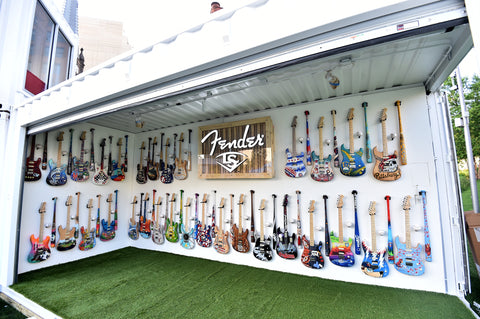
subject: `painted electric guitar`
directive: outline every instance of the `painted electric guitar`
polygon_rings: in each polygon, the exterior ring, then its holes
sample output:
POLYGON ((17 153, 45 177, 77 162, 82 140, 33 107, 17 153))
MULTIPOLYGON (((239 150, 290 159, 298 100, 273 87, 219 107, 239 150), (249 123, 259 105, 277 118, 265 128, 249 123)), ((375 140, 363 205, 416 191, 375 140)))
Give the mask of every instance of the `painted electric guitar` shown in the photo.
POLYGON ((139 236, 139 232, 138 225, 136 220, 135 207, 138 201, 136 196, 134 196, 132 203, 132 213, 131 217, 129 221, 129 225, 128 236, 133 240, 138 240, 139 236))
POLYGON ((173 193, 170 200, 170 218, 167 218, 166 231, 166 232, 165 236, 168 241, 174 243, 179 241, 178 224, 178 223, 174 221, 174 202, 176 201, 175 194, 176 193, 173 193))
POLYGON ((85 153, 84 144, 86 137, 86 131, 83 131, 80 137, 81 143, 81 151, 80 160, 75 157, 73 159, 73 170, 71 175, 71 179, 77 182, 81 182, 85 181, 89 179, 89 170, 88 172, 89 165, 88 161, 84 162, 84 155, 85 153))
POLYGON ((35 153, 34 155, 35 149, 35 135, 32 135, 30 152, 29 156, 26 161, 26 167, 25 174, 24 178, 25 182, 32 182, 41 179, 42 173, 41 175, 40 165, 42 161, 41 157, 36 160, 34 159, 35 153))
POLYGON ((383 108, 381 115, 380 120, 382 127, 382 134, 383 152, 378 151, 376 146, 374 147, 373 152, 375 159, 375 165, 373 171, 373 176, 377 179, 383 181, 395 181, 401 177, 401 171, 398 164, 398 158, 397 151, 394 151, 394 154, 390 155, 388 153, 387 144, 386 121, 387 117, 386 113, 388 108, 383 108))
POLYGON ((424 262, 421 256, 423 249, 423 245, 419 244, 415 247, 411 247, 410 219, 409 215, 410 207, 410 196, 406 196, 403 201, 403 209, 405 213, 405 222, 406 238, 405 243, 400 242, 398 235, 395 239, 395 244, 397 248, 397 253, 395 256, 395 268, 400 272, 409 275, 418 276, 423 274, 425 270, 424 266, 424 262))
POLYGON ((343 175, 348 176, 360 176, 364 174, 366 170, 365 165, 362 159, 363 150, 361 147, 358 152, 354 152, 354 141, 353 128, 354 108, 351 108, 348 113, 347 119, 349 123, 349 149, 346 149, 342 144, 341 151, 343 156, 340 165, 340 170, 343 175))
POLYGON ((361 267, 362 271, 367 275, 378 278, 385 277, 389 274, 389 270, 388 263, 386 259, 386 248, 377 251, 376 244, 375 216, 375 209, 376 201, 371 201, 369 208, 369 212, 371 223, 371 235, 372 245, 370 249, 363 240, 362 245, 364 252, 364 258, 361 267))
POLYGON ((301 258, 302 263, 309 268, 320 269, 324 267, 324 260, 323 256, 321 252, 322 246, 322 241, 319 241, 318 245, 315 245, 314 236, 314 231, 313 224, 314 220, 313 217, 315 201, 311 200, 309 208, 310 218, 310 240, 308 240, 304 234, 302 238, 304 243, 304 247, 303 252, 301 258))
POLYGON ((174 169, 173 165, 169 164, 168 154, 168 150, 170 146, 170 142, 169 138, 167 138, 165 146, 166 146, 165 151, 165 162, 160 179, 162 183, 167 184, 172 183, 173 179, 173 173, 174 169))
POLYGON ((46 183, 51 186, 59 186, 63 185, 67 183, 66 164, 61 164, 62 151, 63 131, 58 133, 57 139, 58 145, 57 157, 57 161, 55 164, 51 158, 48 162, 48 164, 50 171, 46 179, 46 183))
POLYGON ((332 180, 334 176, 333 168, 331 167, 332 157, 330 154, 327 158, 323 158, 323 137, 324 117, 322 116, 318 122, 319 136, 319 155, 317 156, 313 150, 311 156, 313 161, 313 165, 310 176, 316 181, 320 181, 325 182, 332 180))
POLYGON ((194 235, 195 230, 194 227, 190 228, 189 227, 190 223, 190 219, 189 212, 191 205, 191 199, 192 198, 188 197, 185 206, 185 217, 184 221, 181 225, 181 232, 182 234, 180 239, 180 243, 183 248, 190 249, 194 248, 195 244, 194 235))
POLYGON ((247 229, 243 230, 243 226, 242 224, 243 220, 242 213, 242 209, 244 202, 244 194, 241 194, 238 204, 239 206, 239 217, 238 228, 236 224, 232 225, 231 237, 232 247, 237 251, 241 253, 245 253, 249 251, 250 247, 248 236, 249 230, 247 229))
POLYGON ((32 246, 30 251, 27 257, 27 261, 31 263, 36 263, 44 261, 48 259, 51 255, 51 251, 49 246, 50 238, 49 236, 43 237, 44 227, 44 214, 46 210, 46 202, 42 202, 39 210, 40 218, 40 224, 39 237, 37 238, 32 234, 30 237, 31 244, 32 246))
POLYGON ((79 244, 79 249, 83 251, 85 251, 94 248, 96 244, 95 235, 95 228, 91 228, 91 222, 92 218, 91 214, 91 210, 93 206, 93 199, 89 199, 87 206, 89 212, 88 219, 88 225, 86 229, 83 225, 81 228, 81 232, 82 238, 79 244))
POLYGON ((297 155, 296 150, 296 135, 295 131, 297 123, 297 116, 294 116, 291 126, 292 128, 292 151, 291 153, 287 147, 286 151, 287 157, 287 162, 284 170, 286 175, 290 177, 301 177, 305 175, 306 171, 306 167, 303 161, 304 157, 304 153, 303 152, 297 155))
POLYGON ((202 204, 202 223, 197 225, 197 235, 196 239, 199 246, 206 247, 210 247, 212 244, 211 231, 211 227, 210 225, 206 225, 205 212, 205 206, 207 202, 207 194, 205 193, 201 202, 202 204))
POLYGON ((256 258, 262 261, 270 261, 273 257, 272 250, 270 246, 271 239, 270 236, 267 238, 265 238, 264 231, 264 215, 265 203, 265 199, 261 199, 261 204, 259 209, 260 211, 260 235, 256 239, 255 246, 253 250, 253 253, 256 258))
POLYGON ((215 234, 214 247, 217 252, 222 254, 226 254, 230 251, 230 247, 228 242, 229 232, 227 231, 223 232, 223 211, 225 200, 226 199, 222 197, 221 201, 218 207, 219 207, 219 216, 218 225, 215 226, 214 230, 215 234))
POLYGON ((147 208, 147 203, 149 200, 149 194, 147 191, 143 200, 143 216, 140 216, 140 226, 139 233, 140 231, 140 236, 148 240, 151 236, 151 229, 150 231, 151 220, 147 218, 147 213, 148 215, 147 208))
POLYGON ((95 173, 93 177, 92 178, 92 183, 96 185, 102 186, 107 184, 109 182, 109 178, 104 168, 104 151, 106 143, 106 139, 104 138, 103 138, 100 143, 101 149, 101 158, 100 165, 96 165, 95 169, 95 173))
POLYGON ((281 257, 285 259, 294 259, 298 256, 297 248, 295 244, 295 233, 289 235, 288 230, 288 219, 287 212, 288 198, 288 194, 285 194, 283 202, 284 213, 283 216, 284 225, 283 232, 280 229, 280 227, 277 228, 278 240, 279 238, 278 244, 276 248, 277 254, 281 257))
POLYGON ((72 204, 72 196, 68 196, 67 200, 65 204, 67 207, 67 217, 66 228, 64 228, 60 225, 58 228, 59 236, 59 240, 57 244, 57 250, 62 251, 73 249, 76 245, 76 240, 74 236, 76 229, 76 227, 70 228, 70 221, 71 217, 70 212, 70 208, 72 204))
POLYGON ((329 259, 333 264, 346 267, 353 266, 355 261, 353 251, 352 253, 351 248, 354 240, 350 237, 345 243, 343 233, 343 218, 342 214, 343 202, 343 195, 340 195, 337 201, 338 216, 339 236, 335 238, 333 230, 330 234, 331 248, 329 259))
POLYGON ((137 164, 137 172, 136 179, 137 183, 141 184, 145 184, 147 181, 147 171, 146 167, 143 166, 143 151, 145 148, 145 144, 143 141, 140 148, 140 155, 139 164, 137 164))
POLYGON ((161 225, 159 221, 160 217, 160 209, 159 209, 162 204, 162 199, 160 195, 156 203, 154 205, 158 207, 152 211, 152 222, 151 227, 152 237, 152 241, 157 244, 163 244, 165 240, 165 229, 164 225, 161 225))
POLYGON ((115 228, 115 220, 111 220, 112 211, 111 207, 112 199, 112 194, 110 193, 106 201, 108 202, 108 212, 107 210, 108 217, 107 221, 104 219, 101 220, 102 230, 100 236, 100 240, 103 241, 108 241, 114 239, 116 235, 115 228))
POLYGON ((188 177, 187 164, 187 160, 182 160, 182 143, 184 140, 184 136, 183 132, 182 132, 179 139, 179 153, 178 157, 179 158, 175 157, 175 168, 174 175, 175 179, 182 180, 186 179, 188 177))
POLYGON ((148 168, 147 173, 148 179, 153 181, 158 180, 159 176, 159 164, 155 162, 155 145, 157 145, 157 141, 156 137, 154 137, 152 145, 152 154, 150 159, 150 147, 151 139, 153 138, 149 138, 148 164, 147 167, 148 168))
POLYGON ((124 168, 124 164, 121 164, 121 147, 123 143, 122 138, 119 138, 118 143, 117 141, 118 151, 118 156, 117 161, 113 160, 112 165, 113 169, 111 177, 112 180, 117 181, 123 181, 125 178, 124 168))

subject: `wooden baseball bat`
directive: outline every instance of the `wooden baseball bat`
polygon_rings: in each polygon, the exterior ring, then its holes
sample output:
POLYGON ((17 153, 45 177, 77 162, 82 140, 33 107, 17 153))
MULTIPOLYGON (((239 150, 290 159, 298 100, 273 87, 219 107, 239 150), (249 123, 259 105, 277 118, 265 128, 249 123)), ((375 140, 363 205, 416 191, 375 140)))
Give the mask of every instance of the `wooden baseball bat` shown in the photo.
POLYGON ((396 102, 395 100, 395 106, 397 107, 399 124, 400 142, 400 161, 402 165, 407 165, 407 157, 406 152, 405 139, 402 126, 401 115, 400 109, 401 101, 397 100, 396 102))

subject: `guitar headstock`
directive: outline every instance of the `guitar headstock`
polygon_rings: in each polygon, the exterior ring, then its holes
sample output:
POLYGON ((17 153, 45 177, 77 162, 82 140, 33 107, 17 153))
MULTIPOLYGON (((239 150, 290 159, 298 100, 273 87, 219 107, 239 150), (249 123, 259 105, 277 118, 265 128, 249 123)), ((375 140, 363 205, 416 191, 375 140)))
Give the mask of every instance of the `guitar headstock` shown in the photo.
POLYGON ((113 201, 112 196, 114 196, 110 193, 108 196, 106 201, 108 202, 112 202, 113 201))
POLYGON ((89 199, 89 200, 86 206, 89 210, 90 209, 93 207, 93 199, 89 199))
POLYGON ((371 201, 369 205, 369 214, 370 216, 375 215, 376 211, 375 205, 376 207, 376 203, 375 201, 371 201))
POLYGON ((144 150, 145 148, 145 143, 143 140, 142 143, 140 147, 141 150, 144 150))
POLYGON ((46 202, 42 202, 40 207, 39 209, 39 213, 45 213, 46 211, 46 202))
POLYGON ((58 142, 63 141, 64 137, 63 139, 64 132, 62 131, 61 130, 58 134, 57 139, 58 142))
POLYGON ((410 201, 411 197, 412 196, 408 195, 404 197, 402 205, 403 210, 410 210, 410 201))
POLYGON ((241 205, 245 204, 244 203, 244 194, 241 194, 240 197, 238 204, 241 205))
POLYGON ((318 125, 317 124, 318 129, 320 129, 324 127, 324 118, 322 115, 319 120, 318 125))
POLYGON ((185 207, 190 207, 191 205, 192 198, 188 197, 186 201, 185 207))
POLYGON ((225 199, 226 198, 222 197, 220 203, 218 207, 220 208, 224 208, 225 204, 225 199))
POLYGON ((123 139, 121 138, 120 137, 117 143, 117 146, 121 146, 123 143, 123 139))
POLYGON ((339 195, 337 201, 337 208, 342 208, 343 206, 343 201, 344 195, 339 195))
POLYGON ((354 108, 350 108, 349 113, 348 111, 347 119, 348 121, 352 121, 354 118, 354 108))
POLYGON ((315 209, 315 200, 311 200, 310 203, 308 211, 309 213, 313 213, 315 209))
POLYGON ((261 202, 259 210, 261 210, 261 211, 265 209, 265 204, 266 200, 264 199, 262 199, 261 202))
POLYGON ((201 201, 201 203, 206 203, 207 201, 208 196, 207 193, 204 193, 203 198, 201 201))
POLYGON ((291 127, 296 127, 297 125, 297 116, 294 116, 291 124, 291 127))
POLYGON ((80 140, 84 141, 86 138, 86 131, 82 131, 80 138, 80 140))
POLYGON ((106 140, 104 137, 101 141, 100 145, 103 149, 104 148, 106 144, 106 140))
POLYGON ((288 194, 285 194, 282 206, 286 207, 288 204, 288 194))
POLYGON ((67 198, 67 200, 65 204, 67 206, 71 206, 72 204, 72 197, 70 194, 67 198))
POLYGON ((184 135, 183 131, 180 135, 179 141, 182 142, 184 141, 184 135))
POLYGON ((380 122, 382 122, 386 121, 387 117, 386 111, 387 113, 387 108, 384 108, 382 111, 380 118, 380 122))
POLYGON ((137 204, 138 202, 136 195, 135 194, 131 203, 132 204, 137 204))

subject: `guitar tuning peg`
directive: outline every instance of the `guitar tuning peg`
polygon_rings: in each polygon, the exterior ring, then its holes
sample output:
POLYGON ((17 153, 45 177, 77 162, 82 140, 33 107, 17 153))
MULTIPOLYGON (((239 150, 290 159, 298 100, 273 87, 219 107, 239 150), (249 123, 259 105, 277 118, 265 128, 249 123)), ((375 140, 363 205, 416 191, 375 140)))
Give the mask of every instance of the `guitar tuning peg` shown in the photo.
POLYGON ((397 137, 397 134, 395 133, 390 133, 392 134, 388 135, 388 139, 392 141, 397 137))
POLYGON ((355 133, 355 135, 357 138, 361 138, 363 136, 363 132, 358 131, 358 132, 355 133))

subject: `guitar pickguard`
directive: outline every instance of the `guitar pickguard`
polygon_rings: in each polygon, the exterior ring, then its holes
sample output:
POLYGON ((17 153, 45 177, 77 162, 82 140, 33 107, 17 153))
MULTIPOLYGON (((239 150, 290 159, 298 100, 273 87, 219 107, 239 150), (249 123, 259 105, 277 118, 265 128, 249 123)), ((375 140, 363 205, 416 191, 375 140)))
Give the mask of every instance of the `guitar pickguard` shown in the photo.
POLYGON ((315 245, 311 246, 309 242, 304 235, 302 238, 304 249, 301 258, 302 263, 306 266, 310 268, 318 269, 322 269, 324 266, 324 260, 323 256, 321 252, 322 244, 321 240, 318 245, 315 245))

